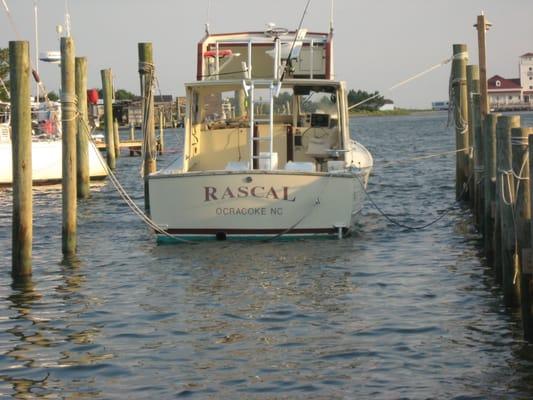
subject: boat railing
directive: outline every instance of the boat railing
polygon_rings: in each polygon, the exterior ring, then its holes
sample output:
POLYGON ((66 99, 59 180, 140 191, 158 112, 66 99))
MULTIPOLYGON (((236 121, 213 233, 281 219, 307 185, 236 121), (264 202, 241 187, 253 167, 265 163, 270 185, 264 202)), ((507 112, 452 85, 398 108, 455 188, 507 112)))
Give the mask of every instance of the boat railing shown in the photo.
POLYGON ((314 79, 330 79, 330 59, 331 55, 329 39, 312 37, 305 38, 306 31, 302 30, 290 38, 277 36, 272 37, 264 36, 225 38, 210 37, 200 47, 198 80, 218 80, 239 77, 251 79, 256 78, 272 79, 277 80, 283 75, 289 55, 294 64, 289 74, 299 78, 314 79), (273 59, 271 63, 264 62, 270 58, 273 59), (247 57, 241 61, 240 57, 247 57))

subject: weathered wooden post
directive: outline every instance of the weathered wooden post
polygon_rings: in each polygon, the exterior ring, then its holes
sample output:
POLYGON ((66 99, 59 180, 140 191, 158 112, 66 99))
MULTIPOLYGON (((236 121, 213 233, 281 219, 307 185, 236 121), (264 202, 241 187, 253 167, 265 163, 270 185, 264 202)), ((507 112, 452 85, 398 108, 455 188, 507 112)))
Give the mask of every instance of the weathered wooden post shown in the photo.
POLYGON ((472 110, 472 121, 474 137, 474 175, 475 187, 474 194, 475 198, 474 205, 474 214, 480 232, 483 232, 483 226, 484 220, 483 216, 484 200, 484 177, 485 171, 484 160, 483 137, 480 106, 481 97, 479 93, 473 93, 472 110))
POLYGON ((474 222, 477 227, 480 227, 479 213, 478 215, 476 205, 479 201, 479 192, 478 188, 480 172, 476 170, 476 166, 482 165, 479 150, 481 150, 479 142, 476 143, 474 121, 479 111, 475 108, 478 108, 480 104, 474 105, 474 94, 479 94, 479 69, 477 65, 467 65, 467 77, 468 121, 468 140, 473 150, 469 155, 469 169, 473 175, 469 182, 470 203, 474 218, 474 222))
POLYGON ((62 168, 62 201, 63 209, 62 248, 64 255, 68 256, 76 253, 77 239, 77 196, 76 171, 77 167, 76 152, 77 143, 76 136, 77 130, 75 86, 75 53, 74 42, 71 37, 61 37, 61 82, 62 136, 63 161, 62 168))
POLYGON ((135 126, 133 122, 131 122, 130 125, 130 140, 133 141, 135 140, 135 126))
POLYGON ((114 170, 116 166, 115 154, 114 139, 113 117, 112 104, 112 94, 111 71, 110 69, 101 70, 101 76, 103 89, 104 111, 104 123, 106 146, 106 155, 107 163, 110 169, 114 170))
POLYGON ((16 282, 32 276, 32 234, 33 230, 32 219, 32 154, 30 88, 30 66, 29 45, 28 41, 10 41, 9 48, 11 107, 12 149, 13 192, 12 237, 12 277, 16 282))
POLYGON ((454 58, 452 66, 452 73, 453 111, 456 133, 456 147, 458 151, 456 157, 456 198, 464 200, 468 199, 471 193, 465 193, 465 184, 467 183, 470 172, 468 168, 469 148, 470 144, 468 140, 468 99, 466 75, 466 66, 468 57, 467 50, 467 46, 463 44, 453 44, 453 51, 454 58))
POLYGON ((478 41, 479 67, 480 93, 481 95, 481 116, 483 122, 490 111, 488 97, 487 77, 486 58, 486 31, 490 29, 491 24, 487 22, 485 16, 482 14, 477 17, 477 24, 473 26, 477 27, 478 41))
MULTIPOLYGON (((533 198, 533 184, 528 180, 525 179, 521 182, 525 184, 523 190, 529 189, 529 198, 524 198, 523 206, 526 207, 527 200, 529 200, 530 213, 529 230, 528 234, 521 243, 523 251, 523 256, 521 260, 521 271, 522 275, 521 280, 521 305, 522 323, 524 332, 524 336, 527 341, 533 342, 533 259, 531 255, 531 240, 533 237, 533 227, 531 224, 531 217, 533 214, 531 199, 533 198), (530 240, 525 244, 525 240, 530 240)), ((528 137, 529 166, 524 167, 524 178, 526 173, 528 178, 533 176, 533 128, 524 128, 521 133, 522 138, 528 137)))
POLYGON ((89 159, 89 133, 88 117, 87 94, 87 59, 84 57, 75 57, 75 77, 76 95, 78 100, 77 105, 78 116, 77 125, 77 194, 78 198, 87 198, 91 195, 89 186, 90 182, 89 159))
POLYGON ((499 200, 501 224, 501 260, 502 282, 505 304, 509 305, 513 305, 517 299, 514 282, 516 277, 516 264, 514 256, 515 250, 515 235, 513 209, 515 206, 515 180, 513 175, 511 135, 511 129, 520 126, 520 116, 503 116, 499 118, 497 127, 499 163, 498 165, 499 189, 499 200))
POLYGON ((159 153, 162 154, 164 153, 164 122, 165 124, 163 111, 161 108, 159 111, 159 153))
POLYGON ((153 91, 155 72, 155 67, 153 61, 152 43, 138 43, 139 69, 141 87, 141 95, 143 99, 143 123, 144 145, 144 153, 145 155, 143 172, 144 170, 145 188, 144 192, 145 196, 145 209, 149 211, 148 175, 156 171, 156 148, 154 110, 154 96, 153 91))
POLYGON ((515 256, 517 264, 515 274, 515 280, 521 306, 524 301, 528 303, 528 296, 524 297, 522 287, 529 284, 524 274, 529 270, 528 263, 528 254, 531 248, 531 232, 530 228, 531 216, 531 198, 529 176, 529 152, 528 148, 529 144, 528 139, 530 133, 533 133, 533 128, 512 128, 513 171, 516 177, 516 196, 515 205, 516 249, 517 254, 515 256))
POLYGON ((496 157, 496 126, 500 114, 488 114, 483 127, 484 134, 483 139, 485 173, 484 220, 484 245, 485 253, 489 266, 495 267, 495 250, 496 245, 494 241, 495 237, 495 222, 497 206, 496 187, 497 176, 496 157))
POLYGON ((113 128, 114 140, 113 140, 115 151, 115 155, 117 159, 120 155, 120 146, 119 127, 118 120, 115 118, 113 122, 113 128))

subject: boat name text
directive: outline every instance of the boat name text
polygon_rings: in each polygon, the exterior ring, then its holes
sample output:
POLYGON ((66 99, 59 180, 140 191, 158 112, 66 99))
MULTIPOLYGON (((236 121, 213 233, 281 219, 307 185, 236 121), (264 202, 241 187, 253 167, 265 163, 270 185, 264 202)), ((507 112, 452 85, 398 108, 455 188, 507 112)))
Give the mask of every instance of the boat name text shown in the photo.
POLYGON ((278 200, 293 202, 296 201, 294 197, 291 198, 289 194, 289 187, 283 187, 277 190, 273 187, 253 186, 252 187, 246 186, 240 186, 236 188, 227 187, 222 191, 215 187, 209 186, 204 186, 204 202, 215 201, 220 200, 253 197, 258 198, 278 200))

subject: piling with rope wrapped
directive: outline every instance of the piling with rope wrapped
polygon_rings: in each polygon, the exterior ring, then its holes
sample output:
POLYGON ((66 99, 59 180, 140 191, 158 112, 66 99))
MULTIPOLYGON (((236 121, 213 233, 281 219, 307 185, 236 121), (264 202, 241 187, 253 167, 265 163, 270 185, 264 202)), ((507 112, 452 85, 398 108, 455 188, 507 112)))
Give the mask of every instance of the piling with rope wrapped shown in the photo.
POLYGON ((484 203, 483 212, 484 216, 483 231, 485 253, 488 265, 494 267, 495 265, 495 247, 494 238, 496 209, 496 183, 497 177, 496 173, 497 169, 496 164, 496 127, 498 119, 502 114, 488 114, 483 125, 483 150, 485 171, 484 178, 484 203))
POLYGON ((504 295, 504 303, 509 306, 517 303, 517 295, 515 281, 516 270, 515 247, 515 237, 514 216, 513 212, 515 205, 515 181, 513 173, 511 137, 511 129, 520 126, 520 116, 501 116, 498 121, 497 128, 498 146, 497 150, 498 158, 498 169, 497 173, 498 179, 497 183, 499 192, 499 213, 501 233, 500 236, 500 242, 495 244, 500 246, 500 261, 502 284, 504 295))
POLYGON ((12 147, 13 174, 12 255, 12 277, 15 282, 22 281, 32 275, 32 234, 33 230, 32 219, 33 212, 32 203, 32 151, 30 91, 30 66, 29 43, 25 41, 11 41, 9 44, 11 109, 12 147))
POLYGON ((476 204, 479 200, 479 193, 478 188, 480 171, 478 171, 481 164, 479 154, 480 146, 480 142, 475 140, 475 130, 474 123, 479 113, 479 98, 477 105, 474 105, 474 94, 479 94, 480 89, 479 78, 479 67, 476 65, 467 65, 467 91, 468 113, 468 138, 469 144, 474 150, 469 154, 468 163, 469 170, 474 172, 474 177, 471 181, 469 188, 470 197, 469 198, 471 208, 473 212, 474 224, 479 227, 480 226, 480 222, 476 204))
POLYGON ((484 226, 483 210, 484 206, 484 177, 485 171, 484 160, 483 137, 481 117, 481 111, 480 107, 481 97, 480 93, 473 93, 472 98, 472 109, 471 107, 473 137, 474 141, 473 146, 474 164, 473 168, 475 180, 474 191, 474 214, 476 223, 480 232, 483 232, 484 226))
MULTIPOLYGON (((450 95, 453 107, 453 114, 455 123, 456 139, 456 149, 464 149, 470 146, 468 139, 468 100, 466 74, 466 68, 468 56, 466 44, 453 44, 453 51, 452 73, 450 85, 450 95)), ((470 174, 468 167, 468 163, 469 151, 457 152, 456 165, 456 200, 463 192, 463 188, 470 174)), ((467 199, 470 194, 469 192, 466 197, 467 199)))
POLYGON ((143 123, 142 128, 144 136, 144 142, 143 146, 144 154, 144 163, 143 168, 144 186, 145 210, 149 210, 148 175, 156 171, 156 158, 157 154, 155 134, 154 93, 153 93, 155 78, 155 70, 153 60, 153 56, 152 43, 138 43, 139 71, 140 77, 143 117, 143 123))
MULTIPOLYGON (((529 144, 528 139, 530 132, 533 132, 533 128, 513 128, 511 131, 512 138, 513 166, 513 173, 516 185, 515 190, 515 206, 514 210, 515 224, 515 250, 516 254, 515 259, 517 263, 516 267, 515 276, 513 280, 518 290, 518 300, 522 308, 525 302, 527 308, 530 303, 528 287, 529 281, 525 279, 525 274, 530 270, 528 258, 531 246, 531 234, 530 230, 531 214, 530 174, 529 165, 529 144), (522 288, 526 291, 525 296, 522 288)), ((527 310, 522 309, 522 314, 527 310)))
POLYGON ((75 55, 74 42, 71 37, 61 37, 61 83, 62 91, 61 98, 62 120, 62 156, 63 160, 62 169, 62 213, 63 217, 62 232, 62 251, 65 256, 71 256, 76 253, 77 241, 77 185, 76 181, 77 175, 77 142, 76 138, 77 130, 77 101, 75 93, 75 55))

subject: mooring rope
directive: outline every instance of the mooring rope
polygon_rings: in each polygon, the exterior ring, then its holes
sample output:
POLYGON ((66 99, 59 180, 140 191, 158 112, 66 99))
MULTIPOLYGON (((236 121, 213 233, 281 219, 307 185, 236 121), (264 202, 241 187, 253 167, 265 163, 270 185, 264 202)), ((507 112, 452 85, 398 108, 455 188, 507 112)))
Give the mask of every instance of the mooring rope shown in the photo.
POLYGON ((467 181, 463 185, 462 191, 458 197, 455 201, 453 205, 441 211, 442 213, 441 215, 432 221, 423 225, 417 226, 413 226, 407 225, 397 221, 384 212, 379 206, 373 199, 361 180, 358 176, 356 176, 359 181, 364 192, 366 196, 375 209, 386 219, 391 223, 399 227, 410 230, 422 230, 427 228, 435 224, 441 220, 446 216, 454 209, 456 208, 458 202, 462 200, 463 196, 468 192, 468 187, 470 182, 473 177, 473 174, 471 174, 467 181))
MULTIPOLYGON (((128 193, 112 170, 109 167, 101 155, 98 152, 98 159, 108 175, 113 185, 119 194, 133 212, 136 215, 148 226, 158 233, 176 241, 190 244, 194 244, 194 242, 178 237, 169 233, 161 226, 151 219, 135 202, 128 193)), ((78 113, 78 116, 84 127, 84 132, 90 142, 95 144, 91 136, 92 132, 86 121, 78 113)))
POLYGON ((392 161, 377 165, 379 167, 387 167, 391 165, 410 162, 415 161, 427 159, 453 154, 466 151, 471 151, 472 147, 466 147, 461 149, 432 154, 416 157, 397 160, 392 161))
MULTIPOLYGON (((460 53, 456 55, 446 59, 437 64, 434 65, 425 70, 414 75, 396 84, 385 90, 385 92, 390 92, 406 84, 427 74, 449 63, 455 59, 461 58, 463 53, 460 53)), ((366 99, 359 102, 348 107, 348 111, 349 110, 353 109, 374 99, 382 95, 379 92, 374 95, 366 99)))

